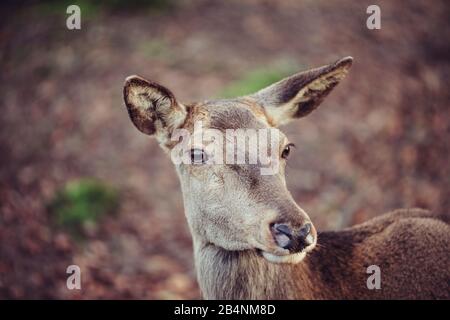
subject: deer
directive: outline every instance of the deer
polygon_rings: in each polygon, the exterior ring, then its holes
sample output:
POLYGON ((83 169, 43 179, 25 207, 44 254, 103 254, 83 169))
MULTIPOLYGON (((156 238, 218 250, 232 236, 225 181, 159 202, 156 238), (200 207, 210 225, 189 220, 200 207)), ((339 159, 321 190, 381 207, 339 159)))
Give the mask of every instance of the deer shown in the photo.
MULTIPOLYGON (((262 175, 260 171, 261 164, 207 164, 208 148, 192 144, 192 137, 186 136, 186 152, 195 162, 174 164, 180 181, 187 222, 192 237, 195 267, 199 286, 204 299, 402 299, 450 299, 450 228, 448 222, 426 209, 400 209, 380 215, 364 223, 340 230, 318 232, 306 212, 295 202, 286 185, 285 166, 293 146, 280 130, 279 147, 270 148, 270 154, 280 161, 279 171, 271 175, 262 175), (368 266, 378 266, 380 273, 380 286, 374 289, 368 286, 368 266)), ((155 137, 162 149, 168 154, 184 139, 172 139, 173 132, 182 129, 193 134, 195 121, 201 121, 204 126, 223 132, 228 129, 245 128, 255 129, 276 128, 310 114, 347 74, 353 62, 353 57, 345 57, 331 64, 297 73, 256 92, 242 97, 185 104, 179 103, 169 88, 135 75, 127 77, 123 90, 125 105, 132 123, 142 133, 155 137)))

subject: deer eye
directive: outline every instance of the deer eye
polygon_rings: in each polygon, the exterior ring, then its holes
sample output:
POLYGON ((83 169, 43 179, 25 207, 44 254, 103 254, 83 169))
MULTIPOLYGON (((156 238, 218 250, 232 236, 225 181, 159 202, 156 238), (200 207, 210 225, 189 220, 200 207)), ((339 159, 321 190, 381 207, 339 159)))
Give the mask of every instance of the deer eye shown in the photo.
POLYGON ((291 148, 295 146, 293 143, 289 143, 289 144, 285 146, 284 150, 282 152, 281 157, 285 159, 287 159, 291 151, 291 148))
POLYGON ((205 164, 207 160, 208 159, 206 154, 204 151, 204 150, 196 148, 197 149, 191 149, 190 153, 191 159, 191 163, 199 165, 200 164, 205 164))

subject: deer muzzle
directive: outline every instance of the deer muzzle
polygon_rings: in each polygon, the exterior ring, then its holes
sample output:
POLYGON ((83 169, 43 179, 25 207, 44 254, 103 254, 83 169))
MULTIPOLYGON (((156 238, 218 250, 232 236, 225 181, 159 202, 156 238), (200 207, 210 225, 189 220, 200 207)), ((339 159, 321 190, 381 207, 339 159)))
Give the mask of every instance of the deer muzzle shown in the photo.
POLYGON ((307 222, 298 228, 293 228, 285 223, 276 223, 271 226, 271 232, 275 242, 281 248, 289 250, 289 252, 294 253, 302 252, 302 251, 315 244, 316 233, 311 223, 307 222))

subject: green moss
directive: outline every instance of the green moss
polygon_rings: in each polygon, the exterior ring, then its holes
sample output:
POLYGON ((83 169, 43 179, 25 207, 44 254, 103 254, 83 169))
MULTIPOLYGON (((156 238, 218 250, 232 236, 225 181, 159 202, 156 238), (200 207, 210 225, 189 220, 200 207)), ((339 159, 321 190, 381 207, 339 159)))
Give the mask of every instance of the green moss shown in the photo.
POLYGON ((219 97, 228 98, 237 97, 253 93, 294 73, 298 68, 289 63, 281 62, 268 67, 255 69, 245 74, 239 79, 227 86, 219 97))
POLYGON ((114 10, 137 10, 148 9, 152 11, 166 11, 173 8, 178 0, 129 0, 125 1, 121 0, 101 0, 103 6, 110 8, 114 10))
POLYGON ((171 52, 170 48, 166 42, 162 39, 154 39, 152 40, 143 42, 139 45, 139 49, 143 52, 145 56, 164 60, 171 60, 173 57, 172 50, 171 52))
POLYGON ((98 2, 87 0, 63 0, 59 1, 51 0, 46 0, 48 1, 43 1, 37 4, 37 8, 41 13, 49 15, 63 15, 64 17, 68 17, 68 14, 66 12, 68 6, 73 5, 79 5, 81 12, 81 19, 88 19, 96 17, 99 12, 100 6, 98 2))
POLYGON ((119 196, 118 191, 102 182, 91 179, 82 179, 67 183, 61 190, 57 191, 49 206, 50 212, 56 224, 60 227, 72 232, 79 233, 86 224, 96 224, 102 216, 113 214, 117 211, 119 204, 119 196))
POLYGON ((36 5, 39 11, 44 14, 55 15, 66 15, 66 10, 69 5, 76 5, 80 6, 82 19, 87 18, 95 18, 100 12, 121 11, 138 11, 146 10, 150 12, 164 12, 174 8, 176 4, 176 0, 130 0, 126 1, 120 0, 45 0, 40 2, 36 5))

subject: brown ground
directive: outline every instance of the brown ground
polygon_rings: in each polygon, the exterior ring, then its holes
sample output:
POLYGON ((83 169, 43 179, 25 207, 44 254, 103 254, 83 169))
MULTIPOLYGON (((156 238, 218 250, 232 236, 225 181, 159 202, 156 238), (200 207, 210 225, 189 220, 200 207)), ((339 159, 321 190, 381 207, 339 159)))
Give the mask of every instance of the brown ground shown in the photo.
POLYGON ((382 30, 370 31, 365 27, 366 9, 372 1, 246 1, 210 1, 187 1, 168 10, 147 12, 143 10, 103 12, 84 20, 80 32, 65 29, 65 15, 47 15, 31 8, 2 7, 0 17, 1 78, 0 149, 0 298, 134 298, 153 299, 199 298, 193 267, 190 237, 184 218, 181 194, 174 170, 154 141, 135 130, 128 118, 121 97, 122 84, 127 75, 138 73, 168 86, 182 102, 217 97, 225 86, 248 71, 283 60, 294 61, 305 68, 324 64, 350 54, 356 59, 350 76, 339 86, 318 111, 286 128, 289 138, 299 146, 291 158, 287 181, 294 197, 320 229, 348 226, 395 208, 416 206, 443 211, 450 205, 450 130, 449 85, 450 65, 449 25, 450 7, 446 1, 379 1, 382 11, 382 30), (109 217, 89 233, 86 243, 76 244, 68 234, 51 226, 45 206, 56 189, 72 178, 94 176, 119 187, 123 195, 121 211, 117 217, 109 217), (72 292, 65 288, 65 269, 70 263, 82 267, 82 291, 72 292))

